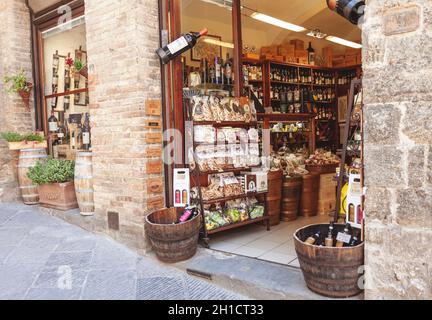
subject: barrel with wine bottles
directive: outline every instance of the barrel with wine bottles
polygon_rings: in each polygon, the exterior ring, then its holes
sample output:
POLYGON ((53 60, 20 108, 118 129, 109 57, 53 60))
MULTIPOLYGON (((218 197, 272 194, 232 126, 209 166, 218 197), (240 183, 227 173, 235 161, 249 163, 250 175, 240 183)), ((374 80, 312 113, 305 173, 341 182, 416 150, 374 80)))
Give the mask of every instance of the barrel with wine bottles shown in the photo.
POLYGON ((325 224, 317 224, 298 229, 294 235, 294 240, 296 251, 303 274, 308 288, 314 292, 327 297, 338 298, 346 298, 358 295, 362 292, 361 279, 363 275, 364 255, 364 243, 355 235, 353 235, 347 226, 337 224, 333 225, 325 224))
POLYGON ((168 263, 173 263, 187 260, 194 256, 197 250, 199 234, 202 224, 202 216, 196 212, 191 211, 188 209, 171 208, 156 211, 146 217, 145 229, 153 249, 159 260, 168 263))

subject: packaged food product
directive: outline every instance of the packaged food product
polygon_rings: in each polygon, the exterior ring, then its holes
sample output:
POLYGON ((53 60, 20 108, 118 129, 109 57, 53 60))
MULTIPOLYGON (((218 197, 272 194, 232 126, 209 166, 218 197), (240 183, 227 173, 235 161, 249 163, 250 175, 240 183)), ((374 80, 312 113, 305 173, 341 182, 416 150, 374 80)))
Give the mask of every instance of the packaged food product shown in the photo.
POLYGON ((198 143, 214 143, 215 139, 215 128, 212 126, 195 126, 194 129, 194 141, 198 143))
POLYGON ((217 96, 210 96, 209 100, 209 104, 213 117, 213 121, 220 122, 222 122, 224 119, 224 112, 223 114, 221 107, 220 109, 221 102, 221 98, 217 96))
POLYGON ((233 173, 229 173, 221 175, 221 179, 222 183, 224 196, 227 197, 235 196, 244 194, 244 191, 240 183, 234 175, 233 173))
POLYGON ((254 128, 250 128, 248 132, 249 140, 251 142, 259 142, 259 135, 258 130, 254 128))
POLYGON ((213 116, 210 108, 209 101, 209 97, 207 96, 194 96, 191 101, 192 107, 192 117, 194 121, 213 121, 213 116))
POLYGON ((264 216, 264 212, 265 210, 263 205, 254 205, 249 208, 249 213, 250 219, 256 219, 264 216))

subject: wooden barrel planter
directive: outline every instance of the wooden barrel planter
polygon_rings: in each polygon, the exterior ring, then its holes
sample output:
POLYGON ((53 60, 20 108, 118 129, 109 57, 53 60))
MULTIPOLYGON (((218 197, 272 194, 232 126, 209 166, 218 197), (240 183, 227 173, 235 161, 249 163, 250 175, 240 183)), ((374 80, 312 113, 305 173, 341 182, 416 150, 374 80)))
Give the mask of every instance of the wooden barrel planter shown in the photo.
POLYGON ((303 180, 302 176, 296 176, 298 177, 286 178, 284 179, 283 186, 282 209, 281 212, 281 220, 287 222, 296 220, 298 216, 301 194, 302 190, 303 180))
POLYGON ((92 152, 77 152, 76 156, 75 171, 75 178, 74 182, 76 195, 78 203, 82 216, 90 216, 94 214, 95 207, 94 206, 94 196, 93 181, 92 158, 92 152))
MULTIPOLYGON (((346 247, 342 248, 330 247, 323 247, 315 246, 303 243, 308 237, 320 231, 323 236, 327 235, 329 224, 320 224, 305 227, 296 231, 294 237, 295 247, 302 271, 308 288, 314 292, 327 297, 336 298, 346 298, 355 296, 361 293, 362 289, 358 286, 362 275, 361 268, 364 264, 364 243, 355 247, 346 247)), ((335 230, 339 232, 343 231, 345 225, 335 225, 335 230)))
POLYGON ((282 196, 282 188, 283 174, 280 170, 278 171, 269 171, 268 176, 268 185, 267 206, 268 214, 270 217, 270 226, 280 225, 281 204, 282 196))
POLYGON ((24 204, 29 205, 35 205, 39 203, 39 197, 38 186, 34 185, 33 183, 27 176, 29 169, 35 166, 38 161, 43 161, 47 159, 47 154, 45 149, 22 149, 20 152, 18 166, 18 177, 19 185, 24 204))
POLYGON ((301 197, 300 208, 300 215, 306 217, 312 217, 317 215, 318 209, 319 186, 320 182, 320 175, 315 173, 311 173, 303 176, 303 184, 301 197))
POLYGON ((182 213, 183 212, 175 208, 170 208, 157 211, 152 213, 146 217, 145 229, 151 243, 153 249, 160 260, 167 263, 175 263, 189 259, 194 256, 197 250, 198 244, 199 233, 202 226, 202 217, 200 214, 191 220, 181 224, 173 224, 178 220, 182 213))

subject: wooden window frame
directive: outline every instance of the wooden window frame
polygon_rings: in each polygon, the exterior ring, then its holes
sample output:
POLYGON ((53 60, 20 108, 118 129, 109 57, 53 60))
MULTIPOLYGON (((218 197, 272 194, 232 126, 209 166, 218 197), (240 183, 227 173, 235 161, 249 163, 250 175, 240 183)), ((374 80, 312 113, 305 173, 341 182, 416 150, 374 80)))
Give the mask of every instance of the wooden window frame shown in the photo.
MULTIPOLYGON (((42 33, 47 30, 52 28, 58 25, 58 21, 62 14, 58 13, 58 9, 62 6, 67 5, 71 8, 72 19, 74 19, 85 15, 85 5, 84 0, 63 0, 39 12, 33 12, 30 7, 31 28, 33 65, 34 86, 35 99, 35 124, 36 130, 42 131, 48 136, 48 113, 46 99, 53 96, 60 96, 66 94, 45 95, 45 71, 44 53, 42 33)), ((88 92, 88 89, 80 89, 74 93, 84 92, 88 92)))

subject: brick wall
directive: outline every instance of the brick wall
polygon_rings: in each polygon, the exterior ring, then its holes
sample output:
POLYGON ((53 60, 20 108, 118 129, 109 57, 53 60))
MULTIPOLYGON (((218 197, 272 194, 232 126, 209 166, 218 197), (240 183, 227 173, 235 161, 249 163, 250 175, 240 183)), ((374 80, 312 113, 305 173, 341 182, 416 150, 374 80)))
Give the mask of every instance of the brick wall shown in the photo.
POLYGON ((86 0, 86 21, 88 54, 90 62, 90 109, 92 125, 92 132, 95 199, 96 211, 95 219, 100 221, 101 229, 117 240, 137 249, 145 250, 144 218, 152 209, 164 207, 164 196, 162 154, 162 130, 147 129, 148 120, 161 120, 161 116, 151 116, 147 114, 145 106, 149 100, 161 98, 160 74, 160 64, 154 52, 159 45, 158 0, 86 0), (119 219, 119 231, 107 228, 107 211, 118 213, 119 219))
POLYGON ((367 187, 366 206, 367 219, 366 234, 366 299, 432 299, 432 177, 431 173, 432 151, 430 144, 432 133, 432 90, 432 2, 428 0, 369 0, 365 24, 363 28, 363 50, 365 109, 365 182, 367 187))
MULTIPOLYGON (((34 123, 33 119, 34 113, 27 110, 18 94, 12 93, 6 93, 3 81, 5 75, 15 75, 22 67, 31 83, 32 81, 31 39, 30 32, 30 21, 29 12, 24 0, 2 0, 0 3, 0 132, 11 131, 15 131, 23 133, 31 131, 34 123)), ((17 159, 17 152, 10 152, 5 142, 0 140, 0 202, 14 201, 20 199, 17 181, 17 171, 16 167, 17 159)))

